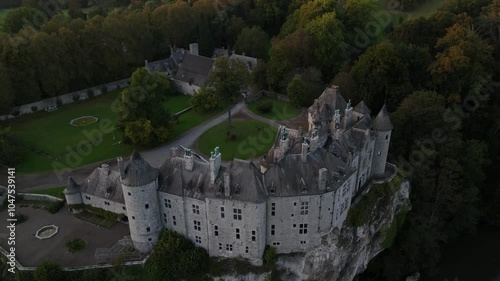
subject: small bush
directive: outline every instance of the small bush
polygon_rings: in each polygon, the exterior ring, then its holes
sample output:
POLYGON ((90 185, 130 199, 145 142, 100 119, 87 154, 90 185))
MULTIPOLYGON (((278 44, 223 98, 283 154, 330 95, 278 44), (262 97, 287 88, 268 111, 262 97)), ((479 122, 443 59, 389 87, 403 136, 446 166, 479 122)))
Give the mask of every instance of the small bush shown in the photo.
POLYGON ((43 261, 39 264, 34 272, 33 277, 34 275, 34 280, 39 281, 61 281, 65 280, 64 275, 64 273, 56 262, 52 261, 44 260, 46 261, 43 261))
POLYGON ((94 90, 92 89, 88 89, 87 92, 88 98, 93 98, 95 95, 94 90))
POLYGON ((48 213, 54 214, 58 212, 64 205, 64 201, 57 201, 52 203, 51 203, 47 209, 50 212, 48 213))
POLYGON ((25 215, 21 213, 16 213, 15 219, 16 218, 17 220, 17 224, 20 224, 24 222, 28 219, 28 216, 25 215))
POLYGON ((80 98, 79 94, 74 94, 72 97, 73 101, 76 102, 80 100, 80 98))
POLYGON ((75 253, 84 249, 85 249, 86 245, 86 242, 83 240, 79 238, 74 238, 76 239, 68 240, 70 241, 66 242, 66 246, 69 252, 71 253, 75 253))
POLYGON ((36 112, 38 110, 38 106, 31 106, 31 108, 32 112, 36 112))
POLYGON ((275 248, 270 246, 266 246, 265 251, 263 256, 263 260, 264 264, 269 266, 274 267, 276 263, 277 259, 276 253, 276 249, 275 248))
POLYGON ((271 112, 272 108, 273 110, 273 106, 272 102, 257 102, 256 105, 256 109, 260 112, 264 114, 271 112))

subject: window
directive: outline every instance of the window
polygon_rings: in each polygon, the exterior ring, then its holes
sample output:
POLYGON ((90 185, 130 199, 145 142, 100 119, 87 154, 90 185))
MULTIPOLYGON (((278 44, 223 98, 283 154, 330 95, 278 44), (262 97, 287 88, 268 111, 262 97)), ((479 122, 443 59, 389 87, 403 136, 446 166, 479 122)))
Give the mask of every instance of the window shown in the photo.
POLYGON ((279 246, 280 244, 280 242, 273 242, 274 247, 275 246, 279 246))
POLYGON ((145 209, 149 209, 149 204, 145 204, 145 209))
POLYGON ((195 236, 195 239, 197 244, 201 244, 201 237, 197 236, 195 236))
POLYGON ((224 209, 224 207, 222 207, 220 208, 221 214, 221 218, 225 218, 224 209))
POLYGON ((256 231, 254 230, 252 230, 252 239, 251 237, 253 243, 254 242, 256 241, 256 231))
POLYGON ((150 227, 147 227, 146 230, 148 232, 150 232, 150 227))
POLYGON ((300 244, 306 244, 306 241, 300 241, 300 244))
POLYGON ((218 227, 216 224, 214 227, 214 235, 217 236, 219 235, 218 228, 218 227))
POLYGON ((242 220, 242 210, 240 209, 234 208, 233 211, 233 216, 234 220, 242 220))
POLYGON ((240 239, 240 229, 238 228, 236 228, 236 239, 240 239))
POLYGON ((230 244, 226 244, 226 251, 233 251, 233 246, 230 244))
POLYGON ((275 194, 275 189, 274 185, 271 185, 269 190, 270 194, 273 194, 271 195, 275 194))
POLYGON ((219 243, 219 250, 222 250, 222 243, 219 243))
POLYGON ((131 194, 132 193, 128 192, 128 196, 131 196, 131 194))
POLYGON ((276 206, 275 208, 275 203, 271 203, 271 216, 275 216, 275 210, 276 206))
POLYGON ((247 245, 245 251, 247 254, 249 251, 249 249, 247 245))
POLYGON ((196 220, 194 220, 194 229, 197 231, 201 231, 201 222, 196 220))
POLYGON ((385 139, 388 140, 389 135, 386 135, 385 139))
POLYGON ((148 238, 148 241, 152 241, 152 238, 148 238))
POLYGON ((296 224, 293 224, 293 228, 296 228, 296 224))
POLYGON ((301 215, 307 215, 308 213, 308 203, 310 202, 301 202, 301 215))
POLYGON ((299 234, 307 234, 307 230, 308 224, 299 224, 299 234))
POLYGON ((131 216, 133 217, 131 218, 135 220, 135 216, 131 216))
POLYGON ((165 207, 168 208, 172 208, 171 204, 171 200, 169 199, 164 199, 165 203, 165 207))
POLYGON ((126 207, 122 207, 123 210, 126 210, 126 207))
POLYGON ((193 214, 200 214, 200 209, 198 205, 194 205, 193 203, 192 208, 193 214))
POLYGON ((105 201, 104 204, 108 206, 111 204, 107 201, 105 201))
POLYGON ((85 197, 87 200, 91 200, 91 199, 89 196, 85 196, 85 197))
POLYGON ((275 235, 275 225, 271 225, 271 235, 275 235))
POLYGON ((175 227, 176 223, 176 217, 174 216, 172 218, 173 220, 173 224, 175 227))

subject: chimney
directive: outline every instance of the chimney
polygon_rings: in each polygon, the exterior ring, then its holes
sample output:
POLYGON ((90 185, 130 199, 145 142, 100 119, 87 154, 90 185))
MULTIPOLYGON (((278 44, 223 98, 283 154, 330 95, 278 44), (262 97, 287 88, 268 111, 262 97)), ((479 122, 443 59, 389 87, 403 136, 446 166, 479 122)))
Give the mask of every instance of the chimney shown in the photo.
POLYGON ((210 180, 211 184, 214 184, 217 176, 218 175, 221 163, 221 154, 219 151, 219 147, 216 147, 212 153, 211 151, 210 164, 210 180))
POLYGON ((326 189, 327 179, 327 174, 328 170, 325 168, 321 168, 319 171, 319 175, 318 182, 319 188, 320 190, 324 190, 326 189))
POLYGON ((176 157, 177 155, 177 149, 176 147, 172 147, 170 150, 170 157, 176 157))
POLYGON ((110 170, 109 165, 107 164, 103 164, 102 163, 101 168, 107 176, 108 174, 109 176, 110 170))
POLYGON ((280 148, 282 156, 284 156, 289 147, 289 142, 288 133, 285 126, 281 126, 281 132, 282 130, 280 144, 280 148))
POLYGON ((225 174, 224 172, 224 191, 225 197, 230 197, 231 193, 230 184, 230 174, 226 172, 225 174))
POLYGON ((191 149, 185 149, 184 159, 185 169, 188 171, 193 171, 194 164, 193 157, 191 149))
POLYGON ((145 66, 147 69, 148 61, 148 60, 145 60, 145 66))
POLYGON ((192 43, 190 44, 189 45, 190 53, 194 55, 199 55, 199 50, 198 43, 192 43))
POLYGON ((307 161, 307 157, 309 146, 309 144, 308 144, 306 139, 305 138, 303 143, 302 143, 301 160, 304 163, 308 162, 307 161))
POLYGON ((319 143, 319 138, 318 129, 316 128, 314 128, 311 137, 311 144, 310 142, 311 151, 315 151, 318 147, 319 143))
POLYGON ((344 119, 343 125, 344 129, 348 129, 350 127, 352 118, 352 114, 353 110, 351 105, 351 101, 349 98, 349 101, 345 110, 344 119))
POLYGON ((117 158, 118 166, 120 174, 120 177, 123 178, 125 177, 125 170, 123 160, 123 159, 121 156, 117 158))

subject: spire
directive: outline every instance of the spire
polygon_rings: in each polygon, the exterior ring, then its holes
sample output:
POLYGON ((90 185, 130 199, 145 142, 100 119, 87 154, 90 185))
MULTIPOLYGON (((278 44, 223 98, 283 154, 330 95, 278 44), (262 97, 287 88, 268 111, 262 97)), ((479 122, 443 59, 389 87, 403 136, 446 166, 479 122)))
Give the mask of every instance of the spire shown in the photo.
POLYGON ((371 111, 368 107, 364 102, 365 101, 361 101, 361 102, 357 104, 354 108, 354 111, 365 115, 369 115, 371 112, 371 111))
POLYGON ((79 186, 74 180, 72 177, 68 177, 68 184, 65 190, 64 189, 64 194, 74 194, 80 192, 79 186))
POLYGON ((385 103, 382 108, 376 117, 372 124, 373 128, 379 131, 391 131, 393 128, 392 123, 391 125, 389 114, 387 110, 385 103))
POLYGON ((129 161, 124 169, 124 174, 122 177, 122 183, 128 186, 139 186, 147 184, 157 179, 159 174, 158 170, 150 166, 142 157, 137 151, 134 151, 129 161))

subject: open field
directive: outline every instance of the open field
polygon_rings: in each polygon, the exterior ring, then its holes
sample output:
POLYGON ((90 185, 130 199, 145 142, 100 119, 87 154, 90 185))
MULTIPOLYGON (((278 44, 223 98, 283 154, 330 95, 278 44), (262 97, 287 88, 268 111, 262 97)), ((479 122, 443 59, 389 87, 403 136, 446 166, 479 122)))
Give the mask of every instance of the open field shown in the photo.
POLYGON ((201 153, 208 157, 215 147, 218 146, 222 155, 222 160, 231 160, 232 158, 249 159, 264 155, 270 149, 274 142, 277 131, 277 128, 257 121, 232 121, 231 134, 235 136, 235 139, 228 138, 227 121, 225 121, 220 124, 208 130, 199 137, 198 144, 198 148, 201 153))
POLYGON ((260 99, 247 105, 248 109, 254 113, 265 118, 273 120, 285 120, 293 118, 299 116, 301 112, 301 110, 295 106, 290 103, 278 100, 273 98, 268 97, 264 97, 260 99), (263 113, 256 109, 259 102, 265 103, 270 102, 274 105, 272 109, 269 113, 263 113))

